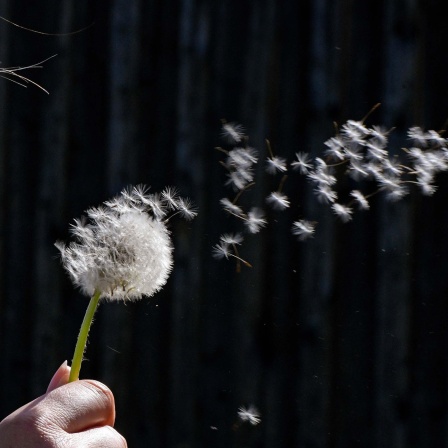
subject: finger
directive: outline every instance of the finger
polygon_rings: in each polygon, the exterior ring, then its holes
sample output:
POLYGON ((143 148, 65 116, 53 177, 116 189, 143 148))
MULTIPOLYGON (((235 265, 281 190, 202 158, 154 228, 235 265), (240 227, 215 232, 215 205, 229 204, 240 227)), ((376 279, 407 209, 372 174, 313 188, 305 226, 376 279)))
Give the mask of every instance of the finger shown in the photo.
POLYGON ((67 364, 67 361, 64 361, 64 362, 57 370, 53 376, 51 380, 47 389, 47 393, 63 385, 68 383, 70 372, 70 368, 67 364))
POLYGON ((70 383, 53 390, 44 396, 42 400, 36 404, 36 409, 33 411, 40 413, 49 424, 56 425, 60 428, 69 433, 73 433, 83 431, 98 426, 102 426, 106 425, 113 426, 115 418, 115 406, 113 394, 108 387, 98 381, 90 380, 83 380, 70 383))
POLYGON ((109 426, 102 426, 104 427, 90 429, 79 433, 69 435, 70 446, 88 448, 101 448, 105 447, 110 448, 127 448, 127 443, 123 436, 120 435, 116 430, 109 426))

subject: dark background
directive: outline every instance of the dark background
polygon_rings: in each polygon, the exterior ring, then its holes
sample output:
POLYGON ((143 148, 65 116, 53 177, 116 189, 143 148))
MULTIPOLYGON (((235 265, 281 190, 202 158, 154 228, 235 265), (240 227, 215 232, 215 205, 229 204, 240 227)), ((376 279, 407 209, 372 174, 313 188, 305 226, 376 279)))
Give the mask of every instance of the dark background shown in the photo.
MULTIPOLYGON (((109 303, 100 306, 92 331, 81 375, 108 383, 116 396, 118 430, 127 438, 130 447, 317 447, 448 447, 447 332, 448 298, 447 177, 439 175, 436 195, 424 198, 417 190, 398 203, 389 203, 377 194, 368 212, 357 213, 351 223, 341 224, 328 208, 318 203, 306 181, 296 177, 284 186, 293 203, 288 212, 269 214, 269 226, 259 234, 248 238, 240 250, 255 267, 236 273, 234 263, 212 259, 210 250, 222 233, 233 229, 232 220, 221 211, 218 199, 228 194, 218 146, 221 119, 243 123, 253 145, 266 157, 264 139, 269 138, 277 155, 291 159, 298 150, 322 155, 325 140, 334 134, 333 122, 362 118, 377 101, 382 104, 368 121, 395 129, 389 151, 399 153, 409 125, 442 130, 448 117, 447 60, 448 26, 439 1, 320 0, 312 1, 215 1, 184 0, 48 1, 0 0, 0 15, 23 26, 46 33, 68 33, 92 25, 81 33, 59 36, 36 34, 0 21, 0 67, 26 66, 57 54, 40 69, 26 71, 26 75, 46 88, 50 95, 29 84, 27 89, 0 78, 0 418, 44 392, 54 371, 66 359, 70 360, 87 301, 72 287, 59 262, 53 241, 69 239, 69 223, 87 208, 108 199, 127 184, 146 183, 155 191, 174 184, 199 206, 199 216, 190 223, 174 220, 171 227, 175 246, 175 268, 165 288, 153 298, 125 305, 109 303), (315 237, 303 244, 290 234, 291 222, 302 215, 319 221, 315 237), (257 426, 238 424, 237 408, 252 404, 259 408, 263 421, 257 426)), ((262 204, 271 182, 261 169, 251 196, 262 204)))

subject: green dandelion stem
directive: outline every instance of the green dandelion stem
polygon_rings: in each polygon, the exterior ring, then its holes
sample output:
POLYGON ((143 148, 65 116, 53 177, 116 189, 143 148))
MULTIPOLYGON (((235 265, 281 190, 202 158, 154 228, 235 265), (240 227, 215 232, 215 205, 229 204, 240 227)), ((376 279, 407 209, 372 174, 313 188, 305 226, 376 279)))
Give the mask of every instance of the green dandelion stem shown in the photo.
POLYGON ((73 357, 71 367, 69 382, 78 380, 82 362, 85 349, 89 332, 93 319, 96 310, 98 305, 101 292, 96 290, 91 298, 82 323, 79 333, 73 357))

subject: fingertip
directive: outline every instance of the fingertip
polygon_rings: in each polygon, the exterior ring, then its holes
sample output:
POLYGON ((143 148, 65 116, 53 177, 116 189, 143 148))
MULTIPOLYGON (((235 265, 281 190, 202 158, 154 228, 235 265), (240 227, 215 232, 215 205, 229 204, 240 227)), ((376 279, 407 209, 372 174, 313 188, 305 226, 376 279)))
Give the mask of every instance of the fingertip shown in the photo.
POLYGON ((81 379, 81 383, 89 386, 89 388, 93 388, 96 392, 101 394, 101 396, 106 397, 107 404, 107 408, 108 408, 110 412, 109 425, 113 426, 115 422, 115 401, 114 396, 110 388, 104 384, 96 380, 90 379, 82 380, 81 379))

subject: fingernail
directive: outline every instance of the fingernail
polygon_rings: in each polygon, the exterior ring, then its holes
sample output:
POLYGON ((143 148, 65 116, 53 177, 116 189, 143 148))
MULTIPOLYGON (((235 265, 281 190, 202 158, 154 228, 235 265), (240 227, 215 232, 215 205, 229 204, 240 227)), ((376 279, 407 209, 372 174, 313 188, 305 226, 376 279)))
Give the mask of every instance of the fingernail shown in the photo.
POLYGON ((70 369, 67 364, 67 360, 65 360, 56 371, 51 380, 47 389, 47 393, 48 392, 57 388, 67 383, 68 381, 69 373, 70 369))

